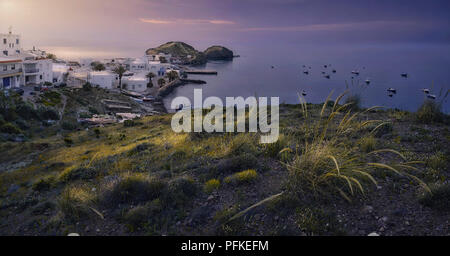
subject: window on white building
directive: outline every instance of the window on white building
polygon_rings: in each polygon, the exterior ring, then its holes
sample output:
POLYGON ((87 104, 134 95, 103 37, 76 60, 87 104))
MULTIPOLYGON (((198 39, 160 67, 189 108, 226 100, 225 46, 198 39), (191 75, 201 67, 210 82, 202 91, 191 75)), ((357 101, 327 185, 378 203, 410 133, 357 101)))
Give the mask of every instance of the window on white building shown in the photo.
POLYGON ((7 39, 4 38, 3 40, 3 44, 7 45, 5 44, 7 44, 7 39))
POLYGON ((19 42, 19 39, 16 39, 16 43, 18 46, 19 42))
POLYGON ((7 65, 4 65, 3 67, 3 71, 7 71, 7 65))

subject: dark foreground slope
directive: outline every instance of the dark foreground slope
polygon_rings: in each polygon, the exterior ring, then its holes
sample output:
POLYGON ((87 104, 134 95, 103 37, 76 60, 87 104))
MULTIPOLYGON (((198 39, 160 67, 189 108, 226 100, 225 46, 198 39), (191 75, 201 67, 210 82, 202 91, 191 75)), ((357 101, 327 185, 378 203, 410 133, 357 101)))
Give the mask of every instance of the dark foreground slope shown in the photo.
POLYGON ((366 112, 353 118, 343 109, 338 114, 329 103, 323 112, 321 105, 308 105, 307 116, 302 105, 282 105, 280 110, 281 122, 281 136, 277 143, 267 145, 259 144, 259 134, 209 134, 205 133, 177 134, 170 129, 171 115, 147 117, 130 123, 72 132, 64 136, 57 134, 24 142, 4 142, 0 144, 0 151, 9 157, 2 162, 16 166, 0 173, 0 235, 64 235, 75 232, 85 235, 236 235, 367 235, 373 232, 383 235, 449 235, 449 147, 450 133, 448 125, 441 123, 424 124, 416 122, 415 114, 394 110, 366 112), (273 195, 277 195, 263 204, 256 204, 273 195), (25 154, 28 161, 20 164, 25 154), (336 119, 329 119, 333 112, 336 119))

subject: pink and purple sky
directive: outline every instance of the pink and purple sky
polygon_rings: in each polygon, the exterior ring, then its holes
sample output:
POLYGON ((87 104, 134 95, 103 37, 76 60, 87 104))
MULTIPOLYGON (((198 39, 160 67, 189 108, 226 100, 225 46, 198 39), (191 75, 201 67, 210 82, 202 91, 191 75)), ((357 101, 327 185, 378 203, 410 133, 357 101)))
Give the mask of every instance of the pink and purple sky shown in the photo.
POLYGON ((158 0, 0 0, 0 31, 5 34, 12 25, 14 33, 21 33, 25 47, 30 48, 34 45, 55 53, 63 57, 71 57, 79 55, 94 56, 141 56, 145 49, 170 41, 184 41, 201 50, 215 44, 225 45, 233 49, 241 45, 262 44, 280 46, 287 44, 368 44, 450 44, 450 1, 442 0, 422 1, 408 0, 352 0, 158 0))

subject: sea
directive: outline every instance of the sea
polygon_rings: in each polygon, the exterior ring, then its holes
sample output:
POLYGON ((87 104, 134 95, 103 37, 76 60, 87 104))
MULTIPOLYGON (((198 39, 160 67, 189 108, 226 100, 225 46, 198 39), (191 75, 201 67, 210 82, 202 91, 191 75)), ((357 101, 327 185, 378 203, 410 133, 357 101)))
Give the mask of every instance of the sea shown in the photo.
POLYGON ((356 94, 360 96, 362 107, 379 106, 411 111, 416 111, 428 96, 421 89, 429 89, 431 94, 437 97, 433 100, 440 103, 444 112, 448 114, 450 110, 449 97, 445 97, 450 87, 450 46, 446 45, 409 44, 389 45, 365 45, 345 45, 327 46, 315 45, 301 45, 274 49, 269 46, 248 45, 234 48, 234 53, 239 56, 230 61, 211 61, 204 65, 192 68, 197 69, 216 70, 218 75, 189 75, 189 79, 199 79, 208 82, 203 85, 189 84, 175 89, 173 93, 164 99, 164 104, 168 110, 172 112, 171 103, 175 97, 182 96, 189 98, 193 105, 193 93, 196 88, 202 88, 203 98, 214 96, 224 99, 228 97, 248 96, 267 97, 279 97, 280 103, 294 104, 299 102, 298 93, 306 92, 305 101, 312 103, 323 103, 332 91, 334 99, 340 94, 345 92, 349 95, 356 94), (388 93, 389 88, 395 89, 396 93, 388 93), (351 72, 358 71, 359 76, 351 72), (401 75, 407 73, 407 78, 401 75), (308 74, 303 73, 308 70, 308 74))

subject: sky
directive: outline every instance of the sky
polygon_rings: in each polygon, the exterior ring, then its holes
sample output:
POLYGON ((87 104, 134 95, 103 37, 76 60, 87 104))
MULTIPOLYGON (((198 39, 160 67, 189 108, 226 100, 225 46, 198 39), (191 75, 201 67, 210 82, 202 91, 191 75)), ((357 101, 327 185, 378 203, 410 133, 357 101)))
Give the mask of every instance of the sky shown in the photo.
POLYGON ((136 57, 142 55, 146 49, 170 41, 185 41, 201 51, 212 45, 218 44, 237 49, 242 45, 262 44, 268 46, 282 47, 286 45, 311 44, 337 45, 362 44, 380 45, 387 44, 450 44, 450 1, 444 0, 415 1, 411 0, 228 0, 0 0, 0 33, 6 33, 11 25, 14 33, 20 33, 25 47, 37 46, 67 56, 75 55, 81 51, 86 55, 109 56, 131 55, 136 57))

